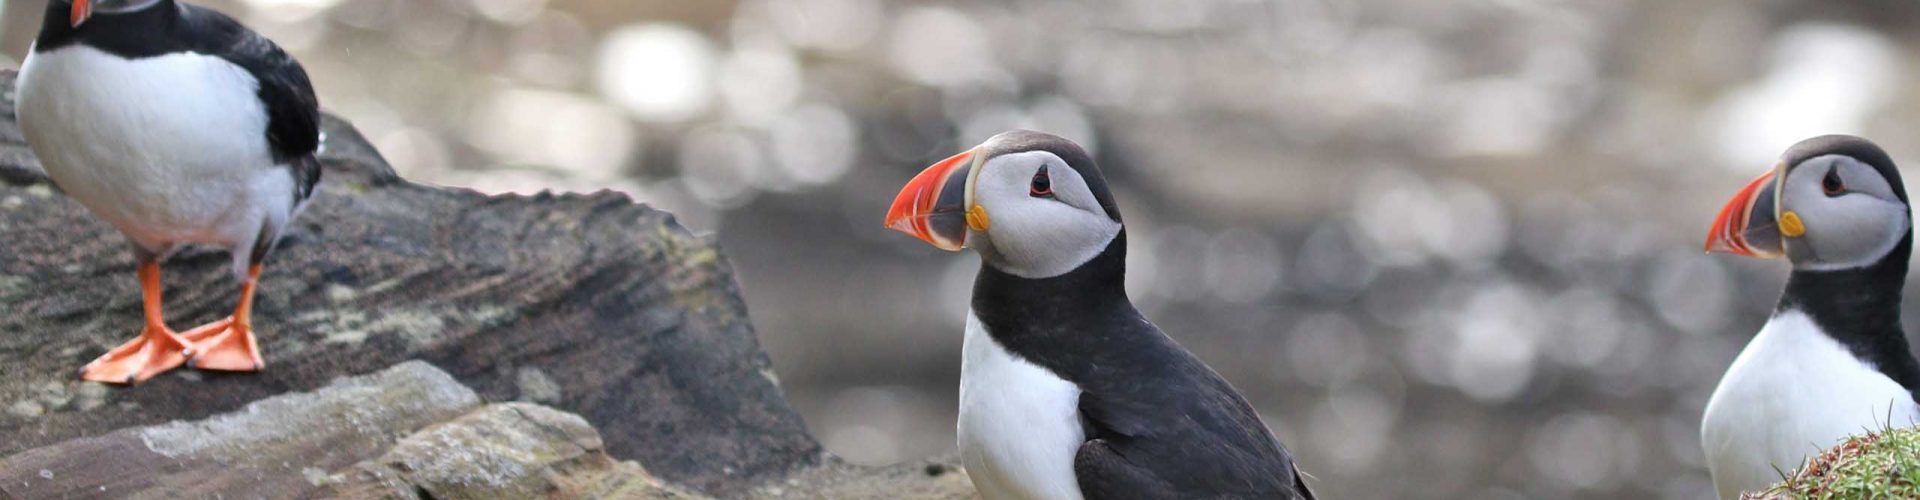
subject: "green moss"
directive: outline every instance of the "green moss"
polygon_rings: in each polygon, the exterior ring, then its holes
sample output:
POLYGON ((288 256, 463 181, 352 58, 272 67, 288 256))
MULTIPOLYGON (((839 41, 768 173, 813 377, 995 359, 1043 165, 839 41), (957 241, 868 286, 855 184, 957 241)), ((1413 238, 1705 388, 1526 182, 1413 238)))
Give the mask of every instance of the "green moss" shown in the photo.
POLYGON ((1887 429, 1854 437, 1812 459, 1799 470, 1795 471, 1782 482, 1769 489, 1744 495, 1747 499, 1855 499, 1878 498, 1920 498, 1920 428, 1909 427, 1898 429, 1887 429))

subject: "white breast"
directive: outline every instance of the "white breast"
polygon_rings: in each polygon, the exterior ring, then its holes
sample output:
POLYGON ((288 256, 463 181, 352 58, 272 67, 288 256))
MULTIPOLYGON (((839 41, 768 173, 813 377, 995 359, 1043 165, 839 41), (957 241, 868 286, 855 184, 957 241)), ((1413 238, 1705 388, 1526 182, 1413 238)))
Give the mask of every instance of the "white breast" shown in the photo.
POLYGON ((1855 357, 1802 313, 1789 310, 1773 318, 1733 362, 1708 403, 1702 425, 1703 446, 1717 490, 1723 498, 1737 498, 1741 492, 1764 488, 1781 479, 1778 472, 1796 470, 1806 458, 1834 445, 1846 437, 1888 425, 1911 426, 1920 418, 1920 412, 1907 389, 1855 357))
POLYGON ((74 198, 148 248, 174 243, 249 243, 271 211, 291 211, 293 178, 285 169, 275 168, 265 136, 268 119, 257 95, 257 82, 245 70, 216 57, 187 53, 128 60, 82 45, 74 45, 29 56, 19 78, 18 113, 23 133, 53 181, 74 198))
POLYGON ((1078 413, 1079 388, 1038 366, 1012 355, 991 338, 980 321, 969 313, 965 335, 958 424, 958 444, 967 472, 980 494, 988 500, 1015 499, 1082 499, 1072 463, 1084 436, 1078 413))

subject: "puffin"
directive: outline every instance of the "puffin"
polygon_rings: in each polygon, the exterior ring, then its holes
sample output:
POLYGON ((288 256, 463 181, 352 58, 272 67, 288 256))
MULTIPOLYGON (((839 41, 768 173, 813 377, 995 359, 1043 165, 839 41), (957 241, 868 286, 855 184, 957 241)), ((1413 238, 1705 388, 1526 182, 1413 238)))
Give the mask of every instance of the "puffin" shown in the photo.
POLYGON ((948 252, 970 247, 982 257, 965 323, 957 425, 958 449, 977 492, 987 499, 1176 498, 1312 499, 1312 495, 1287 448, 1263 423, 1256 411, 1225 379, 1157 328, 1130 301, 1124 287, 1127 234, 1114 198, 1093 158, 1075 142, 1042 132, 1016 130, 994 136, 978 146, 932 165, 911 179, 890 206, 884 224, 948 252))
POLYGON ((1920 362, 1913 356, 1900 322, 1902 293, 1913 243, 1910 204, 1898 170, 1889 155, 1869 140, 1840 134, 1811 138, 1790 147, 1773 168, 1741 188, 1719 213, 1705 243, 1705 250, 1759 258, 1785 257, 1793 269, 1771 317, 1731 364, 1711 396, 1704 413, 1700 435, 1713 481, 1721 498, 1738 498, 1745 491, 1762 489, 1782 479, 1782 472, 1800 469, 1804 461, 1849 436, 1873 430, 1914 425, 1920 416, 1915 393, 1920 390, 1920 362))
POLYGON ((143 297, 144 324, 136 338, 112 349, 80 369, 82 379, 117 384, 138 383, 185 364, 206 370, 255 371, 265 368, 251 321, 253 297, 266 256, 314 192, 322 171, 316 153, 321 142, 318 101, 305 69, 274 43, 219 12, 173 0, 51 0, 41 30, 18 76, 16 115, 23 134, 54 184, 100 219, 114 226, 130 241, 143 297), (232 270, 242 283, 236 310, 230 317, 183 332, 172 331, 164 322, 160 263, 179 248, 193 244, 224 247, 232 253, 232 270))

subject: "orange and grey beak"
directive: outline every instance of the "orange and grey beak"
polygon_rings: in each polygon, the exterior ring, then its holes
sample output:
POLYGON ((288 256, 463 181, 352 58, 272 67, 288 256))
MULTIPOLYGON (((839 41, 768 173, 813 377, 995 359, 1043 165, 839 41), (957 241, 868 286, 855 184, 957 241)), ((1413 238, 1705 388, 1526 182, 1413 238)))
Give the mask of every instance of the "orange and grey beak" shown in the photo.
POLYGON ((985 210, 974 204, 973 185, 982 155, 975 150, 961 153, 941 161, 929 167, 909 181, 896 198, 887 214, 884 222, 887 227, 916 237, 942 250, 957 251, 964 247, 969 230, 986 230, 988 223, 985 210))
POLYGON ((1705 252, 1720 252, 1759 258, 1777 257, 1784 252, 1784 237, 1796 236, 1804 232, 1797 215, 1787 211, 1783 216, 1778 209, 1778 187, 1785 165, 1781 164, 1774 169, 1756 178, 1736 193, 1719 213, 1710 231, 1705 244, 1705 252), (1783 231, 1783 222, 1790 227, 1783 231))
POLYGON ((92 9, 92 0, 72 0, 72 5, 70 13, 71 26, 77 28, 91 17, 92 9))

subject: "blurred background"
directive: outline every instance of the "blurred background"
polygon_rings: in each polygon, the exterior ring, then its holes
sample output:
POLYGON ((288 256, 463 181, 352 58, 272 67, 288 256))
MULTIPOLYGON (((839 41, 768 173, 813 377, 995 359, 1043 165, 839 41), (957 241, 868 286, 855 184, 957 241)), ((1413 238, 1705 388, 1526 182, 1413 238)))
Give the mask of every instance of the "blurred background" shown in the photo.
MULTIPOLYGON (((831 451, 858 463, 892 463, 951 451, 962 324, 977 256, 942 253, 879 225, 891 196, 918 169, 1010 127, 1038 128, 1075 139, 1097 153, 1131 226, 1130 290, 1137 303, 1168 332, 1218 369, 1253 401, 1329 498, 1702 498, 1712 495, 1696 436, 1701 409, 1721 372, 1763 322, 1784 280, 1785 264, 1701 254, 1705 230, 1719 205, 1793 141, 1825 132, 1863 133, 1909 163, 1918 161, 1920 6, 1897 0, 1280 0, 968 1, 792 0, 207 0, 275 39, 305 62, 328 109, 355 122, 408 178, 495 193, 611 189, 674 212, 692 229, 717 234, 738 269, 759 332, 793 401, 831 451)), ((16 64, 36 31, 44 1, 12 0, 0 14, 0 44, 16 64)))

